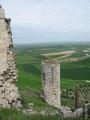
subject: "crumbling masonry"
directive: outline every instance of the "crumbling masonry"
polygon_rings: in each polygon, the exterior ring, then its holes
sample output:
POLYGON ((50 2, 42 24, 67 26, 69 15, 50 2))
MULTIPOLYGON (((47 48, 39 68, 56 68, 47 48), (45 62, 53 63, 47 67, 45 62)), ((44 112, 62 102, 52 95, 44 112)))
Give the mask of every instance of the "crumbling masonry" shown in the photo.
POLYGON ((18 89, 15 85, 16 79, 17 81, 17 76, 16 67, 14 61, 14 57, 12 49, 13 47, 12 39, 12 35, 10 27, 10 21, 12 20, 5 18, 5 16, 4 11, 0 5, 0 107, 7 108, 13 107, 18 108, 22 107, 21 106, 20 96, 18 90, 18 89))
POLYGON ((42 63, 42 85, 43 91, 42 96, 46 102, 50 105, 54 106, 58 108, 60 108, 61 104, 60 93, 60 62, 57 61, 47 60, 43 62, 42 63))

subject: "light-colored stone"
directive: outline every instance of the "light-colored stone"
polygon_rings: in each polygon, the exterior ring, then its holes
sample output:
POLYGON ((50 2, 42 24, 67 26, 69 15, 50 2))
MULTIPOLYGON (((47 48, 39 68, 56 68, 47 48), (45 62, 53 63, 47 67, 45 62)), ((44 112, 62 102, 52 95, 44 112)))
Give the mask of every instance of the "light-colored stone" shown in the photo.
POLYGON ((83 117, 84 115, 84 108, 77 108, 75 112, 73 113, 73 117, 83 117))
POLYGON ((10 25, 10 23, 11 19, 8 18, 7 20, 5 17, 4 11, 1 6, 0 9, 0 107, 5 107, 3 108, 8 107, 6 108, 12 107, 19 108, 23 105, 21 105, 20 97, 17 87, 15 85, 16 79, 17 81, 17 76, 16 67, 14 61, 14 56, 12 50, 13 49, 12 36, 10 25))
POLYGON ((43 89, 42 96, 48 104, 54 106, 58 108, 60 108, 61 104, 60 93, 60 62, 56 61, 48 60, 44 61, 42 63, 42 87, 43 89))
POLYGON ((73 117, 73 112, 69 109, 71 108, 67 107, 62 106, 60 109, 60 114, 65 118, 73 117))
POLYGON ((82 108, 75 109, 77 110, 75 112, 71 111, 72 110, 68 107, 62 106, 60 109, 60 114, 65 118, 74 118, 83 117, 84 113, 84 109, 82 108))
POLYGON ((90 103, 89 103, 85 105, 85 118, 90 118, 90 103))

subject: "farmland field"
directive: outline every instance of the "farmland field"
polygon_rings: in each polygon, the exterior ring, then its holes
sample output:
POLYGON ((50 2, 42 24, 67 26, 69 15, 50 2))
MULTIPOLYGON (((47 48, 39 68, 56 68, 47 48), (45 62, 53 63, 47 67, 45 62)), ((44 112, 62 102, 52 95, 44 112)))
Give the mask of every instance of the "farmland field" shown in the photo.
MULTIPOLYGON (((32 89, 32 91, 42 92, 41 91, 42 87, 41 72, 41 62, 46 59, 48 58, 42 54, 50 55, 48 54, 52 53, 51 54, 48 59, 56 59, 60 60, 61 63, 61 88, 64 89, 70 88, 75 89, 75 87, 79 84, 84 84, 85 82, 85 80, 90 80, 90 59, 89 54, 90 56, 90 51, 89 49, 90 45, 86 44, 79 45, 77 44, 72 45, 74 44, 66 45, 66 44, 64 45, 23 45, 19 45, 15 47, 16 61, 19 77, 18 82, 17 80, 17 85, 19 88, 21 92, 21 94, 24 99, 25 104, 26 104, 31 101, 32 103, 31 97, 27 99, 26 96, 24 96, 25 93, 23 92, 28 92, 28 89, 32 89), (74 62, 66 59, 77 58, 78 60, 74 62), (66 53, 71 55, 63 58, 64 54, 65 55, 67 54, 66 53), (87 52, 88 54, 88 58, 86 55, 87 52), (60 53, 63 53, 61 57, 60 54, 61 55, 60 53), (56 54, 54 53, 59 53, 59 54, 54 55, 56 54), (86 52, 85 51, 86 49, 86 52)), ((39 100, 35 101, 35 104, 38 105, 38 101, 39 100)), ((43 103, 41 102, 41 104, 45 104, 43 103)))
MULTIPOLYGON (((17 81, 17 85, 22 84, 23 81, 25 83, 22 86, 26 87, 28 86, 35 89, 40 89, 41 87, 41 63, 44 59, 48 59, 46 57, 41 54, 52 53, 52 55, 55 51, 63 53, 62 51, 69 50, 67 51, 72 51, 73 48, 75 52, 74 51, 72 55, 71 53, 71 56, 66 56, 68 57, 63 58, 63 63, 61 58, 60 60, 61 62, 61 80, 62 84, 61 85, 63 89, 66 80, 67 85, 66 87, 74 87, 75 83, 73 86, 68 85, 72 82, 69 82, 70 81, 72 81, 76 83, 81 82, 81 83, 86 80, 89 80, 90 78, 90 73, 89 75, 90 67, 90 56, 86 57, 86 53, 83 52, 83 50, 87 50, 89 47, 88 43, 87 45, 80 45, 82 46, 76 45, 68 45, 48 46, 47 45, 42 47, 43 46, 37 45, 39 46, 17 46, 15 47, 16 57, 16 61, 17 67, 19 71, 19 80, 17 81), (67 59, 71 59, 71 57, 74 58, 76 58, 79 60, 74 62, 72 61, 66 61, 67 59), (27 84, 30 82, 32 84, 27 84), (80 58, 85 58, 83 59, 79 59, 80 58), (24 80, 25 78, 25 82, 24 80), (26 83, 26 86, 25 85, 26 83), (68 83, 67 82, 68 81, 68 83)), ((55 59, 59 57, 60 56, 56 54, 56 57, 55 55, 49 59, 55 59)), ((88 55, 90 55, 90 51, 88 51, 88 55)), ((21 87, 20 85, 19 87, 21 87)))

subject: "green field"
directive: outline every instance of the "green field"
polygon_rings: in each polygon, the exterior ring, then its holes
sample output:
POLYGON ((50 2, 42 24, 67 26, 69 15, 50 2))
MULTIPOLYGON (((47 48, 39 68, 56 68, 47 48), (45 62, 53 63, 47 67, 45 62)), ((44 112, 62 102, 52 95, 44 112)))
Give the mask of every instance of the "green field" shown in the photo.
MULTIPOLYGON (((41 55, 41 54, 53 52, 57 52, 67 50, 77 50, 78 52, 78 54, 74 53, 72 56, 76 55, 74 56, 78 58, 81 57, 82 57, 82 51, 88 48, 90 46, 86 45, 65 45, 47 46, 48 45, 44 46, 30 46, 28 45, 24 46, 16 46, 15 50, 16 56, 16 60, 17 68, 19 72, 19 78, 17 82, 17 86, 19 87, 21 94, 24 99, 27 105, 28 102, 32 102, 31 98, 31 97, 27 99, 27 95, 25 98, 24 94, 30 90, 28 89, 32 89, 32 91, 36 91, 40 93, 42 88, 41 71, 41 62, 45 59, 46 59, 45 57, 41 55)), ((90 73, 89 75, 90 67, 90 58, 86 58, 88 59, 81 60, 77 62, 75 62, 61 63, 61 88, 63 89, 70 88, 75 89, 75 87, 79 84, 84 84, 85 82, 85 80, 89 80, 90 78, 90 73)), ((42 104, 44 105, 45 104, 37 100, 36 101, 34 100, 35 104, 38 105, 38 102, 40 102, 39 105, 42 104)), ((55 55, 54 57, 56 57, 55 55)), ((83 54, 84 56, 84 53, 83 54)), ((33 99, 35 98, 32 98, 33 99)))
MULTIPOLYGON (((23 109, 28 108, 28 104, 30 103, 34 103, 33 110, 37 110, 39 112, 44 109, 46 111, 49 113, 49 112, 57 109, 51 106, 50 106, 40 99, 40 94, 42 89, 41 70, 41 62, 46 58, 40 54, 57 52, 67 50, 74 50, 78 52, 79 53, 72 54, 74 55, 67 57, 70 58, 72 57, 79 58, 83 57, 87 54, 83 52, 83 50, 86 50, 90 48, 90 45, 86 44, 79 45, 77 44, 72 44, 70 45, 45 45, 19 45, 14 48, 14 49, 16 56, 16 64, 18 72, 19 77, 17 83, 16 83, 19 89, 22 99, 23 109)), ((90 57, 87 57, 87 59, 83 59, 75 62, 61 62, 61 88, 62 90, 65 89, 69 88, 74 90, 76 86, 80 84, 84 84, 86 80, 90 80, 90 57)), ((5 117, 6 115, 9 120, 10 115, 9 114, 9 113, 13 116, 13 114, 13 112, 15 116, 11 120, 49 120, 63 120, 59 118, 61 117, 60 116, 46 117, 39 116, 36 118, 35 116, 31 116, 33 117, 23 115, 22 112, 15 112, 15 114, 12 109, 12 113, 10 110, 1 110, 2 118, 3 116, 5 118, 2 120, 7 120, 5 117), (20 116, 21 116, 21 118, 17 118, 20 116), (5 116, 4 116, 4 112, 5 112, 5 116), (17 117, 16 115, 17 113, 17 117)), ((62 98, 62 105, 66 105, 69 106, 70 100, 62 98)), ((49 58, 49 59, 53 59, 60 56, 53 56, 53 58, 49 58)), ((73 101, 71 101, 71 106, 75 107, 74 106, 73 101)), ((88 54, 90 54, 90 50, 89 52, 88 54)), ((66 59, 68 58, 63 58, 66 59)))
MULTIPOLYGON (((40 47, 36 46, 30 47, 30 46, 16 47, 15 52, 16 50, 16 61, 17 67, 19 71, 19 82, 18 80, 17 85, 19 85, 19 87, 28 87, 26 86, 36 89, 41 89, 41 61, 42 61, 47 58, 40 55, 43 53, 47 53, 52 51, 52 52, 64 50, 71 50, 75 48, 75 51, 77 48, 79 52, 78 52, 77 57, 75 52, 75 56, 78 58, 79 56, 82 57, 81 53, 83 49, 87 48, 88 47, 83 45, 80 47, 79 45, 72 45, 68 46, 64 45, 66 46, 52 46, 48 47, 46 46, 40 47), (77 47, 79 46, 79 48, 77 47)), ((87 58, 87 59, 76 62, 62 63, 61 64, 61 79, 62 85, 61 83, 62 88, 67 87, 73 87, 77 84, 79 83, 83 83, 85 80, 89 80, 90 79, 90 75, 89 73, 90 69, 89 64, 90 66, 90 58, 87 58), (71 82, 72 80, 74 84, 72 86, 71 82), (65 82, 66 80, 66 84, 65 82)), ((74 54, 73 55, 74 57, 74 54)))

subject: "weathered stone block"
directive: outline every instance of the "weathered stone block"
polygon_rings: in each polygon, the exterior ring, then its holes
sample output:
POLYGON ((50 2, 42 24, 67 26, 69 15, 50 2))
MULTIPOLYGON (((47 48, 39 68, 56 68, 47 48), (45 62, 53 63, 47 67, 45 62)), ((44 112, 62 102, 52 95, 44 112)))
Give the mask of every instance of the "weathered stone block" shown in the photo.
POLYGON ((58 108, 60 108, 61 104, 60 93, 60 62, 56 61, 53 61, 47 60, 43 62, 42 63, 42 83, 43 91, 43 95, 42 95, 46 102, 49 104, 58 108))

